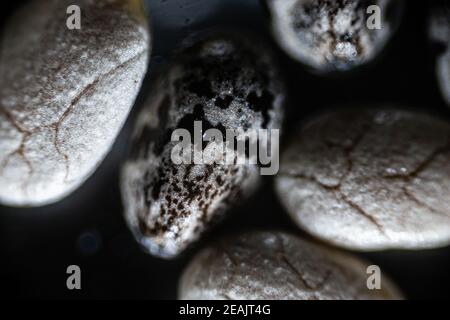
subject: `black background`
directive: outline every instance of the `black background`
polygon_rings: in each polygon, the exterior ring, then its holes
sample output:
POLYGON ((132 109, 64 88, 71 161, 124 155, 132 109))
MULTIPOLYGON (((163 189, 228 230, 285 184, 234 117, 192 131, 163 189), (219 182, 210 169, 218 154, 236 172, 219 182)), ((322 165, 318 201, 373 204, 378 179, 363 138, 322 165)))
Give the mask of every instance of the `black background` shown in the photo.
MULTIPOLYGON (((281 229, 301 234, 287 216, 273 193, 271 178, 267 179, 264 187, 254 196, 232 211, 224 221, 179 259, 167 261, 151 257, 141 250, 124 223, 118 180, 119 167, 126 155, 130 126, 151 85, 149 80, 185 37, 194 37, 211 28, 248 29, 267 39, 278 53, 278 60, 285 72, 290 94, 285 136, 297 128, 300 121, 310 115, 325 109, 353 106, 400 106, 424 110, 449 119, 450 109, 445 104, 438 89, 434 69, 434 55, 436 48, 427 41, 427 13, 435 1, 408 1, 400 28, 381 57, 373 64, 356 72, 338 77, 324 77, 308 73, 304 67, 292 61, 276 48, 268 31, 265 13, 257 0, 146 0, 146 4, 154 34, 154 45, 149 74, 130 118, 108 157, 94 175, 79 189, 63 201, 53 205, 32 209, 20 209, 0 207, 0 292, 8 298, 122 298, 175 299, 179 275, 191 256, 213 238, 241 230, 260 228, 281 229), (82 291, 69 291, 66 287, 66 267, 72 264, 80 265, 82 272, 82 291)), ((358 254, 380 266, 383 272, 390 275, 409 298, 449 298, 450 271, 450 248, 410 252, 394 251, 364 254, 358 254)), ((19 1, 1 4, 2 23, 19 1)))

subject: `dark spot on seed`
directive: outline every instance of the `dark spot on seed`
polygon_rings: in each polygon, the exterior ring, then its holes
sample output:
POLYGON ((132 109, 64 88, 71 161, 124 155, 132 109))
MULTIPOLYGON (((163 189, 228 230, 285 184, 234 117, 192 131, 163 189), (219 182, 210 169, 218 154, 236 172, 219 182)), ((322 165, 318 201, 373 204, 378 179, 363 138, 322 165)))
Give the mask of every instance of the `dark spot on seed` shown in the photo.
POLYGON ((233 100, 233 97, 228 95, 223 98, 219 97, 216 99, 215 104, 216 106, 222 109, 227 109, 230 105, 233 100))
POLYGON ((264 89, 261 95, 262 96, 258 96, 256 92, 252 91, 247 97, 247 102, 249 103, 249 107, 253 110, 262 113, 263 119, 262 127, 267 129, 267 125, 269 121, 269 116, 268 111, 272 108, 273 100, 274 102, 274 97, 269 91, 265 90, 264 89))
POLYGON ((217 176, 216 179, 216 181, 219 186, 223 186, 224 182, 223 178, 221 176, 217 176))
POLYGON ((209 99, 212 99, 215 95, 211 87, 211 82, 207 79, 203 79, 199 80, 195 80, 190 83, 188 87, 188 90, 193 93, 200 97, 205 97, 209 99))

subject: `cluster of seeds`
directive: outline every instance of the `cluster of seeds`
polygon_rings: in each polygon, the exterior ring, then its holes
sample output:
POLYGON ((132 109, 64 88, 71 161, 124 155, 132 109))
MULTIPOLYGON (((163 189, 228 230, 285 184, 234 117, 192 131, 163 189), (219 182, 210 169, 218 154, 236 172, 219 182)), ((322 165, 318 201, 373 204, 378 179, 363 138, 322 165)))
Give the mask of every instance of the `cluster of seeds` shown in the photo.
MULTIPOLYGON (((1 41, 0 72, 0 203, 14 206, 37 206, 58 201, 80 186, 103 160, 125 121, 138 93, 147 68, 151 37, 140 0, 77 0, 84 15, 81 30, 66 28, 66 9, 73 1, 34 0, 22 7, 7 23, 1 41)), ((212 140, 190 145, 191 151, 202 150, 203 163, 177 163, 173 161, 174 131, 181 129, 195 137, 195 122, 201 123, 202 130, 214 129, 225 137, 227 130, 233 129, 238 135, 261 129, 278 130, 282 128, 286 99, 285 87, 273 53, 261 41, 247 34, 217 33, 203 38, 181 51, 159 72, 134 126, 130 152, 123 166, 120 181, 126 221, 137 240, 150 254, 165 258, 176 258, 223 216, 228 209, 255 191, 261 182, 259 164, 248 163, 249 156, 220 141, 212 140), (224 155, 222 146, 232 150, 232 163, 217 162, 224 155)), ((322 114, 303 124, 283 154, 280 171, 274 182, 279 199, 296 224, 312 236, 335 246, 364 251, 391 249, 420 249, 447 246, 450 242, 450 124, 443 120, 403 109, 382 107, 376 110, 351 110, 322 114)), ((390 281, 383 276, 383 290, 372 291, 367 288, 367 263, 344 253, 280 232, 268 231, 248 233, 222 239, 201 251, 186 268, 180 281, 179 294, 180 299, 398 299, 402 296, 390 281)), ((266 0, 272 31, 278 44, 292 58, 322 72, 351 70, 376 58, 395 31, 402 6, 401 0, 266 0), (368 18, 378 10, 381 28, 368 26, 368 18)), ((450 7, 436 9, 430 20, 430 37, 443 48, 437 62, 438 79, 445 99, 450 103, 450 7)))

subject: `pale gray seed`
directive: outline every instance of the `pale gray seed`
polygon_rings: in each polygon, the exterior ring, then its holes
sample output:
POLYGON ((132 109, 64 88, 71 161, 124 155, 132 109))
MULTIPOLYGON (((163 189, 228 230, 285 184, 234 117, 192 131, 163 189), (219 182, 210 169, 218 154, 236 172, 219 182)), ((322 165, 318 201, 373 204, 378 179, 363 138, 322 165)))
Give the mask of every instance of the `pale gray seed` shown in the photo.
POLYGON ((383 111, 363 111, 359 110, 329 113, 318 117, 306 123, 282 156, 280 172, 276 179, 276 190, 281 201, 292 218, 300 227, 316 237, 345 248, 361 250, 400 249, 418 249, 439 247, 450 244, 450 161, 450 125, 446 122, 424 114, 406 111, 387 109, 383 111))
POLYGON ((21 7, 7 22, 1 43, 0 72, 0 202, 11 206, 38 206, 58 201, 80 186, 93 172, 109 151, 135 100, 147 68, 150 37, 146 19, 139 0, 96 1, 88 0, 73 1, 65 0, 33 0, 21 7), (67 7, 74 4, 79 5, 81 10, 81 29, 70 30, 66 25, 67 7))
POLYGON ((295 236, 279 232, 254 232, 232 237, 226 238, 200 252, 189 264, 183 273, 179 285, 179 299, 185 299, 270 300, 345 300, 368 299, 402 299, 402 295, 381 270, 380 278, 381 289, 369 290, 367 284, 368 276, 367 269, 370 264, 344 253, 303 240, 295 236))

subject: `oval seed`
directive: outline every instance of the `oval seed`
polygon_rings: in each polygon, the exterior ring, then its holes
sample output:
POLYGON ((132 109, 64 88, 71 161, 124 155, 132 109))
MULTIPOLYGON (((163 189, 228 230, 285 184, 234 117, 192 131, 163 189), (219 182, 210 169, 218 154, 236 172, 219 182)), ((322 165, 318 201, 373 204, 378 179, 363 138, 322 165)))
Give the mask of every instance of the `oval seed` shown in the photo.
POLYGON ((369 264, 346 254, 314 244, 288 234, 277 232, 254 232, 231 238, 226 238, 200 252, 190 263, 183 273, 179 286, 179 299, 209 299, 246 300, 260 299, 277 300, 343 300, 366 299, 402 299, 401 294, 381 271, 380 275, 379 290, 369 290, 367 272, 369 264))
POLYGON ((417 249, 438 247, 450 244, 450 208, 448 204, 450 192, 450 124, 430 116, 412 112, 396 110, 374 111, 355 111, 327 113, 307 123, 282 157, 280 173, 276 180, 276 187, 280 200, 296 223, 305 230, 315 236, 336 245, 358 250, 405 249, 417 249))
MULTIPOLYGON (((171 141, 171 136, 175 129, 186 129, 191 137, 195 136, 194 122, 200 120, 203 130, 216 129, 225 136, 227 129, 235 129, 240 135, 256 129, 280 129, 284 91, 272 59, 266 48, 248 38, 220 34, 203 40, 183 52, 162 74, 156 82, 152 93, 138 119, 133 140, 133 151, 124 166, 122 174, 122 192, 125 205, 125 216, 138 241, 152 254, 164 257, 173 257, 180 253, 202 233, 213 220, 217 220, 227 208, 241 197, 250 194, 258 184, 260 172, 256 164, 193 163, 189 162, 178 164, 172 161, 171 152, 176 143, 171 141)), ((221 146, 220 142, 211 142, 200 145, 205 159, 220 159, 223 153, 218 149, 209 146, 221 146)), ((246 154, 236 154, 236 160, 247 158, 246 154)))
POLYGON ((384 47, 397 25, 398 15, 393 15, 392 12, 400 12, 401 1, 395 0, 378 0, 374 1, 354 0, 333 1, 323 0, 265 0, 271 16, 271 26, 275 39, 284 50, 294 59, 322 72, 349 70, 357 66, 368 62, 375 58, 384 47))
POLYGON ((135 0, 97 1, 81 0, 76 3, 81 9, 81 29, 70 29, 65 25, 69 16, 66 11, 73 1, 45 1, 31 1, 21 8, 7 23, 1 44, 2 52, 0 59, 0 203, 16 206, 37 206, 58 201, 82 184, 92 173, 109 151, 133 104, 146 71, 149 52, 149 32, 140 2, 135 0))

